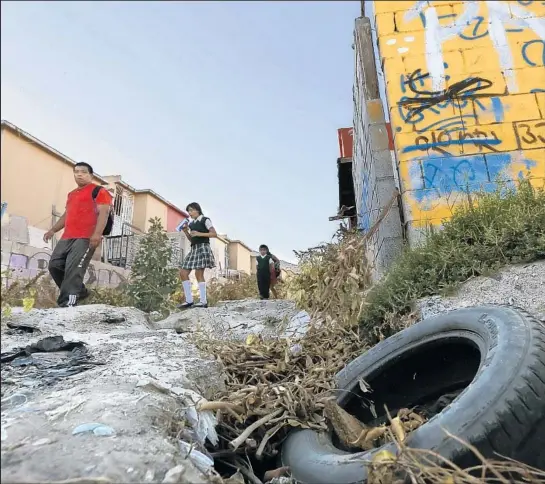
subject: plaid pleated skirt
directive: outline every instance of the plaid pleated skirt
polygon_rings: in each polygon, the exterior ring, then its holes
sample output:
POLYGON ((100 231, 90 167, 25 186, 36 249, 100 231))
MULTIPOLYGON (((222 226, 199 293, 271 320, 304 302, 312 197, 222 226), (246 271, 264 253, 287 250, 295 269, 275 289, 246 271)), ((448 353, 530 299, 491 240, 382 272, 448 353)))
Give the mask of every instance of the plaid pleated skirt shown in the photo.
POLYGON ((215 267, 215 259, 210 244, 203 243, 192 246, 190 251, 184 259, 181 265, 181 269, 189 270, 204 269, 208 268, 210 269, 215 267))

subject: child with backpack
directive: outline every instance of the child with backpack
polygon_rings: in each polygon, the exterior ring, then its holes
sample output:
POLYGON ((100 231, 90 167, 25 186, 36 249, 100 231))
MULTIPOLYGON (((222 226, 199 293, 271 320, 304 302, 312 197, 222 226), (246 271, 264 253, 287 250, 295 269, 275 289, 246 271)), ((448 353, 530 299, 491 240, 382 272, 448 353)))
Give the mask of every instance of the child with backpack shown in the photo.
POLYGON ((273 294, 277 297, 274 287, 277 282, 277 278, 280 271, 275 268, 275 259, 279 265, 278 259, 271 254, 267 246, 263 244, 259 248, 259 255, 257 258, 257 280, 260 298, 263 300, 269 299, 271 289, 273 290, 273 294))

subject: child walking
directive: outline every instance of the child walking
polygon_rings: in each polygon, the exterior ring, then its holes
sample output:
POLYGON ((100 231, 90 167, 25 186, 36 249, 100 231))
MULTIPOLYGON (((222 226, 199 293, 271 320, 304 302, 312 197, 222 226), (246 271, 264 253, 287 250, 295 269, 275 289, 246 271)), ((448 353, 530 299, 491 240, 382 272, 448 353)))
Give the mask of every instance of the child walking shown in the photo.
POLYGON ((281 269, 280 260, 275 256, 267 249, 268 251, 268 255, 270 256, 274 263, 274 270, 276 278, 275 283, 271 285, 271 292, 272 292, 275 299, 278 299, 278 296, 277 287, 279 283, 283 282, 281 276, 281 269))
POLYGON ((180 274, 186 302, 178 306, 179 309, 187 309, 191 307, 207 307, 206 283, 204 277, 204 272, 206 268, 211 268, 215 267, 215 259, 210 244, 210 238, 214 238, 218 236, 212 224, 211 220, 203 215, 201 207, 198 203, 194 202, 185 207, 191 218, 191 222, 182 228, 185 234, 191 242, 191 250, 184 259, 181 266, 180 274), (194 304, 191 288, 190 273, 195 270, 195 276, 198 282, 200 303, 194 304))
POLYGON ((260 254, 257 258, 257 280, 260 298, 261 299, 269 299, 271 287, 273 287, 276 283, 276 278, 275 263, 266 245, 260 245, 259 250, 260 254))

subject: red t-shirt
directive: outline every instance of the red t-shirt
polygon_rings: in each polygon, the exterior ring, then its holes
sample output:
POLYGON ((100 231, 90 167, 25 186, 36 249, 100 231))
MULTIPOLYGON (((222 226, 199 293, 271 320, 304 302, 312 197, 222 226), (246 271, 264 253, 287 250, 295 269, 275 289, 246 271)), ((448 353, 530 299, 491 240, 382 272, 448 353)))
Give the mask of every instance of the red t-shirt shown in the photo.
POLYGON ((97 184, 89 184, 83 187, 78 188, 69 193, 67 198, 65 226, 62 239, 73 239, 90 238, 94 232, 98 218, 97 205, 111 205, 112 201, 112 196, 106 189, 101 188, 98 193, 96 199, 93 200, 92 193, 97 184))

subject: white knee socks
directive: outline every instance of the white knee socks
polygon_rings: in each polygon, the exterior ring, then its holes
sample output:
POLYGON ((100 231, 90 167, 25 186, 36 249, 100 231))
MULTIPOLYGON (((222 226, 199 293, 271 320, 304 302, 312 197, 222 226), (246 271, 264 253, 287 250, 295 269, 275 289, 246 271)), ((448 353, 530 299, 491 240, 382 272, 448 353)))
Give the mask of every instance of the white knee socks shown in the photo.
POLYGON ((192 286, 191 281, 187 280, 188 281, 183 281, 182 284, 186 301, 186 302, 190 304, 193 303, 193 299, 192 290, 191 291, 192 286))
POLYGON ((199 286, 200 302, 203 304, 207 304, 206 286, 206 282, 199 282, 198 285, 199 286))

